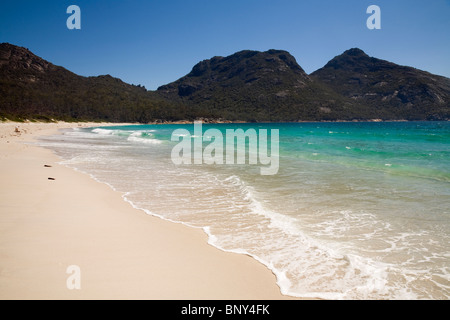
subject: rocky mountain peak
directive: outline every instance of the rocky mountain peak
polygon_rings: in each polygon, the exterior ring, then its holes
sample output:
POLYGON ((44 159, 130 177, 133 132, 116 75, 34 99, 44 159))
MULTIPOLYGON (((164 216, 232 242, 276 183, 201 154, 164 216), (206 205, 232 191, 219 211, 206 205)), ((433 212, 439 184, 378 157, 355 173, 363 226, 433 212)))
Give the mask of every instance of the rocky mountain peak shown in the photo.
POLYGON ((365 57, 369 57, 364 51, 358 48, 354 48, 347 50, 341 55, 346 56, 344 55, 350 56, 365 57))
POLYGON ((52 64, 35 55, 31 51, 26 48, 15 46, 8 43, 0 43, 0 68, 5 67, 9 68, 11 70, 28 70, 32 72, 38 72, 42 73, 50 68, 54 67, 52 64))

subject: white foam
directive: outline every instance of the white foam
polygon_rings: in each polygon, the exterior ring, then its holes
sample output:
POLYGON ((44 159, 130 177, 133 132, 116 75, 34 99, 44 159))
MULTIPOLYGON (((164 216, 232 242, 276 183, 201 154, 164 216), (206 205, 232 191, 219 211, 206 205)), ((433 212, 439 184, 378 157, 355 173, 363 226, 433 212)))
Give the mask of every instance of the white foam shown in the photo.
POLYGON ((93 129, 91 132, 101 135, 112 135, 116 132, 118 131, 116 130, 105 129, 99 128, 95 128, 97 129, 93 129))
MULTIPOLYGON (((283 294, 301 297, 332 299, 366 299, 383 297, 397 299, 416 297, 402 282, 389 282, 388 278, 392 269, 392 265, 371 259, 356 253, 346 252, 347 248, 336 245, 330 246, 330 243, 311 238, 302 232, 296 219, 267 209, 255 198, 254 189, 246 185, 238 176, 232 175, 223 180, 240 188, 242 193, 250 202, 253 213, 269 219, 269 228, 274 229, 275 234, 281 232, 291 238, 286 243, 280 242, 278 246, 287 252, 273 252, 262 258, 258 255, 250 254, 247 250, 239 249, 230 251, 251 255, 263 263, 277 275, 278 283, 283 294), (330 285, 317 285, 316 282, 330 282, 330 285), (299 279, 289 278, 294 274, 300 275, 299 279), (305 293, 304 288, 310 288, 305 293), (307 279, 300 280, 303 276, 307 279)), ((374 215, 367 213, 353 213, 350 209, 339 212, 340 221, 324 221, 329 224, 327 233, 338 235, 340 224, 361 224, 367 226, 377 223, 376 228, 388 228, 390 226, 377 221, 374 215)), ((265 232, 265 237, 274 241, 280 241, 283 237, 271 239, 271 235, 265 232)), ((217 247, 218 239, 214 238, 213 244, 217 247)))
POLYGON ((151 133, 157 130, 141 130, 135 131, 117 130, 105 129, 101 128, 97 128, 90 131, 101 136, 122 135, 127 137, 127 141, 148 144, 160 144, 163 142, 157 139, 151 138, 154 135, 151 133))
POLYGON ((233 249, 226 249, 217 243, 218 238, 210 232, 210 227, 204 227, 203 230, 208 236, 208 244, 212 245, 222 251, 227 252, 239 254, 243 254, 249 256, 253 258, 265 266, 270 270, 271 270, 276 277, 277 281, 277 285, 279 286, 280 290, 283 295, 288 295, 295 296, 295 293, 290 293, 289 289, 292 285, 290 281, 286 275, 286 272, 280 270, 275 267, 273 263, 265 260, 256 255, 252 254, 246 250, 241 248, 233 249))
POLYGON ((153 136, 152 132, 156 131, 154 130, 145 130, 141 131, 136 131, 131 133, 130 136, 136 137, 140 137, 149 136, 149 137, 153 136))
POLYGON ((131 136, 128 137, 127 140, 132 142, 136 142, 148 144, 161 144, 162 142, 161 140, 149 138, 143 138, 136 136, 131 135, 131 136))

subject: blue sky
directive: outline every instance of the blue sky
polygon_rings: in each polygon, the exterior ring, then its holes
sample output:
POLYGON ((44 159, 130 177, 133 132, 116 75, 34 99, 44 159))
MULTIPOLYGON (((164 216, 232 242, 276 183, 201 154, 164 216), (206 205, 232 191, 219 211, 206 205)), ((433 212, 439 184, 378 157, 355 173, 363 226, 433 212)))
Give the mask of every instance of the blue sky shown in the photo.
POLYGON ((188 73, 197 62, 216 56, 225 56, 244 49, 258 50, 281 49, 289 51, 308 74, 315 71, 335 56, 353 47, 359 47, 371 56, 450 77, 450 0, 341 0, 317 0, 313 1, 291 0, 128 0, 56 0, 52 1, 17 0, 0 2, 0 42, 7 42, 28 48, 37 55, 80 75, 89 76, 109 74, 130 83, 144 85, 152 91, 161 85, 174 81, 188 73), (81 30, 70 30, 66 27, 67 7, 74 4, 81 8, 81 30), (381 30, 370 30, 366 27, 367 7, 373 4, 381 8, 381 30))

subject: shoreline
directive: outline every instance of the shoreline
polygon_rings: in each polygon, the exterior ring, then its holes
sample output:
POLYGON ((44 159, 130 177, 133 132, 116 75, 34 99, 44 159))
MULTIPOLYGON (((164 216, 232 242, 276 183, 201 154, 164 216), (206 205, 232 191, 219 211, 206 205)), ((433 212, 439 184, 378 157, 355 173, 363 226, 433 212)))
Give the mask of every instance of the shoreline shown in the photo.
POLYGON ((39 136, 57 133, 58 128, 129 125, 113 123, 69 123, 1 122, 0 127, 0 165, 3 183, 0 192, 0 299, 99 299, 218 300, 222 299, 267 300, 292 299, 297 298, 282 295, 274 273, 261 263, 248 255, 226 252, 208 244, 208 235, 201 229, 196 229, 149 215, 143 211, 132 207, 119 192, 85 174, 60 164, 61 159, 48 149, 30 144, 39 136), (67 284, 69 275, 66 268, 79 265, 81 289, 69 290, 67 284))
POLYGON ((397 119, 389 120, 377 119, 355 120, 322 120, 318 121, 308 120, 286 121, 261 121, 251 122, 240 120, 211 119, 209 118, 200 118, 193 120, 179 120, 173 121, 161 120, 157 120, 145 123, 126 123, 104 122, 96 122, 92 121, 80 122, 66 122, 60 121, 46 122, 42 122, 31 120, 25 120, 21 122, 12 121, 8 119, 4 120, 0 119, 0 124, 15 124, 19 125, 34 124, 54 125, 64 123, 69 127, 76 126, 74 125, 82 126, 85 124, 89 124, 89 126, 114 126, 149 125, 158 125, 193 124, 196 122, 201 122, 204 124, 273 124, 280 123, 284 124, 291 123, 289 124, 304 123, 405 123, 412 122, 410 123, 419 122, 450 122, 450 119, 444 120, 415 120, 397 119))

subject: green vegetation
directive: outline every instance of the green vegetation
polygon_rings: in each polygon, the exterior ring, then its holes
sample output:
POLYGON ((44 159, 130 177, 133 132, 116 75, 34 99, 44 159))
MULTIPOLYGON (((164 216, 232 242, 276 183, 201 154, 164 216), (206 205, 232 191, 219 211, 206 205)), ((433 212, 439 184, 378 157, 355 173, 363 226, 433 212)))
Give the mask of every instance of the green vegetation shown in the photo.
POLYGON ((228 57, 216 57, 201 62, 195 66, 189 74, 173 83, 158 88, 158 92, 165 98, 174 102, 189 106, 197 114, 202 114, 207 117, 219 117, 234 120, 257 121, 268 121, 329 120, 344 119, 351 120, 360 118, 360 114, 364 107, 357 104, 321 83, 312 80, 302 69, 288 52, 277 50, 270 50, 266 52, 248 51, 242 51, 228 57))
POLYGON ((0 119, 53 121, 57 120, 76 121, 140 122, 145 123, 157 120, 171 121, 201 118, 252 121, 297 121, 390 119, 429 120, 450 119, 450 79, 433 75, 411 68, 403 67, 367 56, 360 49, 353 49, 332 60, 325 67, 308 76, 287 51, 271 50, 266 52, 242 51, 227 57, 216 57, 198 63, 188 75, 155 91, 148 91, 142 86, 131 85, 109 75, 94 77, 81 77, 61 67, 56 66, 36 56, 27 49, 8 44, 0 44, 0 119))
POLYGON ((0 117, 18 121, 26 119, 34 119, 42 121, 62 120, 67 121, 98 121, 121 122, 147 122, 157 119, 176 120, 184 118, 184 109, 171 102, 166 101, 154 92, 150 92, 139 86, 130 85, 108 75, 95 77, 81 77, 61 67, 55 66, 36 56, 26 49, 3 43, 0 47, 0 117))

